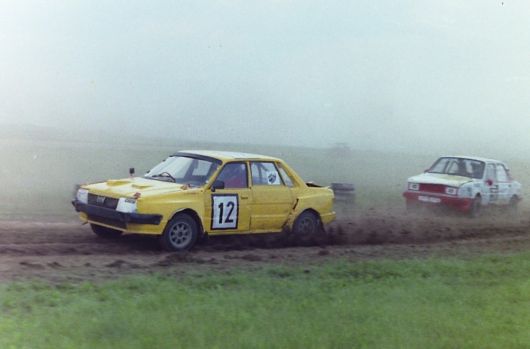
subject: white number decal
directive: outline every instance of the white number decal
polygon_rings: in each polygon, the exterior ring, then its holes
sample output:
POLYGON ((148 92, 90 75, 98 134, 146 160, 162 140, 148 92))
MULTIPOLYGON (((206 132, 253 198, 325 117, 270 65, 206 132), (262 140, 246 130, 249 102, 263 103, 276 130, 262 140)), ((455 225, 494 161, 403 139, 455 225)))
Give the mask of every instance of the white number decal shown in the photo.
POLYGON ((237 229, 238 223, 238 195, 234 194, 219 194, 217 195, 212 195, 212 229, 237 229))

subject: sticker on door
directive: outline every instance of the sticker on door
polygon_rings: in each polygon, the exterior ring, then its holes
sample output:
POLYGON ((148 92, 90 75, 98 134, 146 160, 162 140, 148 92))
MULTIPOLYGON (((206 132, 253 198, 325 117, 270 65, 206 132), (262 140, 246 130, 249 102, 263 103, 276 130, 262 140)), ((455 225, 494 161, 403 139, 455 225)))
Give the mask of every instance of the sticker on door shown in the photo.
POLYGON ((212 230, 218 230, 237 229, 238 224, 239 208, 239 202, 237 194, 212 194, 212 222, 211 226, 212 230))

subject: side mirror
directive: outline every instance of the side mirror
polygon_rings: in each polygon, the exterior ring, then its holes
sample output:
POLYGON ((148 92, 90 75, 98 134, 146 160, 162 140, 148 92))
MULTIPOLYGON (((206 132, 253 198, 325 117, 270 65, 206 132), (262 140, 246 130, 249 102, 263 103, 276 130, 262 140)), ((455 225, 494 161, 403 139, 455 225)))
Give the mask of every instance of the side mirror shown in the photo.
POLYGON ((485 183, 487 184, 485 185, 492 186, 493 184, 493 180, 489 179, 487 179, 485 183))
POLYGON ((211 187, 211 191, 214 192, 218 189, 223 189, 225 188, 225 184, 224 181, 216 180, 215 180, 211 187))
POLYGON ((132 177, 135 173, 135 169, 136 168, 132 167, 130 168, 129 169, 129 175, 132 177))

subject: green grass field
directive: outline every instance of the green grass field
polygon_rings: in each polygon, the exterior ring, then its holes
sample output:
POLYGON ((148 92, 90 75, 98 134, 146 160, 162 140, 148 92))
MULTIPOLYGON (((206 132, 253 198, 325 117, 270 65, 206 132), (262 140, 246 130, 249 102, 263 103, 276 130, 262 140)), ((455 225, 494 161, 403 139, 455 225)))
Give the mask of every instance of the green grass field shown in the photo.
POLYGON ((182 276, 164 276, 158 275, 129 277, 110 282, 56 285, 28 283, 14 283, 0 286, 0 348, 364 348, 530 348, 530 252, 511 255, 485 256, 472 259, 441 259, 361 262, 335 261, 316 267, 288 267, 272 266, 257 270, 235 270, 218 273, 201 274, 191 271, 182 276))

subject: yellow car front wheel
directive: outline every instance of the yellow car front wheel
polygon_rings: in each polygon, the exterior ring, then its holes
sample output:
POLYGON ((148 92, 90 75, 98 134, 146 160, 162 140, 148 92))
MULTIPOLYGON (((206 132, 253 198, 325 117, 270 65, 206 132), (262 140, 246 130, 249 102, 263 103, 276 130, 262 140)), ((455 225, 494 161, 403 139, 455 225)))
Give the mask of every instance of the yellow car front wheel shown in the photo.
POLYGON ((192 248, 196 242, 198 237, 198 227, 196 221, 191 217, 185 213, 181 213, 172 218, 168 223, 160 240, 162 248, 168 251, 179 251, 188 250, 192 248))

